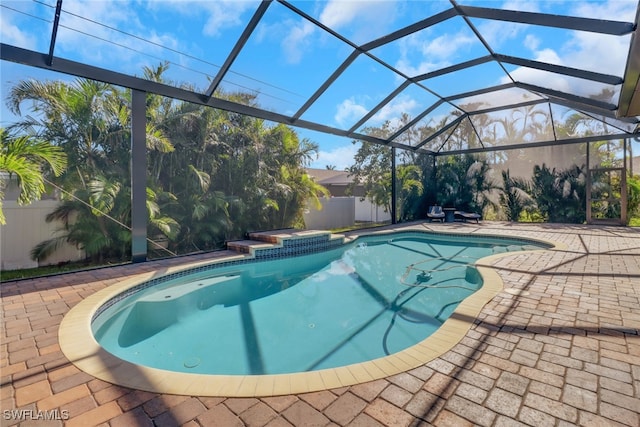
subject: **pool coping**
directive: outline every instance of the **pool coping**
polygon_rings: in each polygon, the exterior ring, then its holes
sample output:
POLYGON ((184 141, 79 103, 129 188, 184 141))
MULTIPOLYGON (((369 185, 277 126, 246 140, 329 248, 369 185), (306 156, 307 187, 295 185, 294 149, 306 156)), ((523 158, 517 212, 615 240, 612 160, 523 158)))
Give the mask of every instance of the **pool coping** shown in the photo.
MULTIPOLYGON (((504 284, 499 274, 491 265, 500 258, 545 250, 566 250, 566 245, 553 241, 521 237, 526 241, 536 241, 550 246, 551 248, 495 254, 479 259, 475 264, 483 279, 483 287, 461 302, 451 315, 438 330, 422 341, 406 349, 388 356, 359 363, 335 368, 297 373, 261 375, 218 375, 175 372, 133 364, 117 357, 108 352, 97 343, 91 329, 91 321, 99 308, 113 297, 146 281, 172 273, 206 265, 213 265, 234 260, 249 260, 254 258, 249 255, 240 255, 190 263, 169 268, 161 273, 151 272, 139 274, 94 293, 72 308, 62 320, 59 330, 59 344, 64 355, 79 369, 97 378, 118 385, 151 392, 195 396, 262 397, 319 391, 362 383, 394 375, 420 366, 440 356, 457 344, 466 334, 485 305, 503 290, 504 284)), ((345 239, 345 244, 359 237, 403 231, 418 231, 441 235, 460 235, 464 233, 445 233, 409 226, 401 229, 360 231, 345 239)), ((472 233, 476 237, 501 237, 492 234, 472 233)))

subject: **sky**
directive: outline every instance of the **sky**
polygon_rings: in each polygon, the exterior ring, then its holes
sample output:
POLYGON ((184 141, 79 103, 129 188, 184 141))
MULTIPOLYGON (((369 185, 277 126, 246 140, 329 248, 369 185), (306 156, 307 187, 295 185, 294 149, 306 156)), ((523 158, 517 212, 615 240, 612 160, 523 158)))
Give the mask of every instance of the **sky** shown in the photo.
MULTIPOLYGON (((177 84, 188 82, 203 91, 209 86, 259 4, 255 1, 233 0, 228 1, 132 0, 100 1, 64 0, 55 52, 56 56, 139 76, 144 66, 153 67, 164 61, 170 61, 168 77, 177 84)), ((262 108, 288 115, 294 115, 323 83, 353 51, 353 47, 331 34, 313 25, 277 2, 273 1, 220 86, 223 90, 254 92, 262 108)), ((371 53, 400 72, 396 73, 365 55, 360 55, 300 118, 348 130, 401 84, 404 76, 414 77, 444 67, 487 55, 488 51, 463 19, 456 17, 375 49, 371 53)), ((623 77, 630 36, 620 37, 471 18, 471 22, 495 53, 575 67, 623 77)), ((450 1, 426 0, 310 0, 289 2, 340 35, 360 45, 451 7, 450 1)), ((429 107, 441 96, 450 96, 510 81, 504 71, 496 63, 488 63, 468 70, 423 81, 429 91, 412 84, 362 126, 380 126, 385 120, 395 124, 403 112, 413 117, 429 107)), ((21 1, 2 1, 0 5, 0 39, 5 43, 40 52, 48 52, 55 0, 21 1)), ((459 0, 457 4, 634 22, 638 0, 579 1, 513 0, 474 1, 459 0)), ((319 144, 319 156, 312 166, 323 168, 328 164, 342 170, 351 164, 358 147, 348 139, 297 128, 298 134, 319 144)), ((607 87, 542 71, 507 64, 505 68, 519 81, 590 96, 607 87)), ((70 80, 69 77, 2 61, 0 65, 3 100, 12 84, 26 78, 70 80)), ((0 119, 5 126, 16 119, 3 104, 0 119)), ((512 91, 500 94, 500 102, 524 94, 512 91)), ((438 119, 437 114, 449 114, 448 106, 427 117, 425 121, 438 119)))

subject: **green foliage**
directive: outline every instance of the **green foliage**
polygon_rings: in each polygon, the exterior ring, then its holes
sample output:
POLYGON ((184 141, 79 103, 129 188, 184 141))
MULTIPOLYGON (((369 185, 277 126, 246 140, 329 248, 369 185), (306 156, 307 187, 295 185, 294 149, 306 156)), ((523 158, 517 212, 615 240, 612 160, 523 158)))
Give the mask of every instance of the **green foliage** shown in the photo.
POLYGON ((130 254, 131 236, 126 227, 130 222, 130 191, 128 187, 123 188, 115 179, 111 179, 101 176, 97 176, 88 183, 87 188, 74 190, 74 197, 63 200, 54 211, 46 216, 47 222, 55 221, 61 224, 57 235, 37 245, 31 252, 32 259, 37 260, 46 259, 65 242, 69 243, 85 251, 88 258, 95 262, 101 263, 110 260, 126 259, 130 254))
POLYGON ((489 174, 490 169, 489 165, 483 157, 470 155, 449 156, 438 166, 436 174, 437 186, 437 200, 443 206, 450 206, 465 211, 482 213, 486 207, 493 205, 489 197, 492 190, 496 188, 489 174))
POLYGON ((407 221, 416 218, 418 214, 417 209, 420 205, 420 200, 423 194, 424 188, 422 181, 422 174, 420 168, 416 165, 399 165, 396 174, 398 195, 399 213, 399 221, 407 221))
MULTIPOLYGON (((300 140, 292 129, 284 125, 269 126, 262 120, 238 114, 173 100, 150 94, 147 98, 147 187, 148 235, 154 238, 164 236, 169 239, 169 250, 180 253, 221 248, 226 240, 241 238, 247 231, 290 226, 302 223, 302 214, 308 199, 318 201, 318 195, 328 193, 305 174, 304 167, 315 156, 318 146, 307 140, 300 140)), ((87 256, 99 262, 125 260, 130 256, 131 234, 128 229, 131 219, 130 174, 129 170, 131 133, 130 92, 103 83, 79 79, 71 83, 28 81, 21 81, 10 90, 8 105, 18 115, 24 102, 28 101, 37 115, 27 116, 13 127, 16 131, 35 130, 39 138, 61 148, 69 163, 55 183, 67 192, 58 209, 48 217, 48 221, 58 221, 62 224, 57 234, 32 250, 32 257, 41 259, 49 255, 65 241, 85 250, 87 256)), ((239 93, 216 93, 218 97, 254 106, 254 95, 239 93)), ((164 63, 155 68, 144 68, 145 78, 162 83, 168 65, 164 63)))
POLYGON ((559 223, 584 223, 586 219, 586 178, 583 167, 574 166, 565 170, 550 169, 544 165, 534 167, 531 188, 531 192, 537 208, 545 221, 559 223))
MULTIPOLYGON (((397 197, 396 204, 398 220, 406 221, 425 217, 428 206, 434 203, 436 197, 435 192, 435 177, 433 157, 424 153, 417 153, 406 151, 399 151, 396 160, 396 183, 397 197)), ((353 141, 354 145, 359 142, 360 146, 354 158, 354 164, 347 169, 353 179, 352 189, 357 185, 361 185, 364 189, 364 197, 369 198, 373 203, 384 207, 386 212, 391 212, 391 205, 392 175, 391 170, 393 150, 388 146, 362 141, 353 141)), ((400 121, 394 125, 386 121, 381 127, 369 127, 364 130, 365 134, 385 139, 389 137, 410 123, 411 119, 407 114, 403 114, 400 121)), ((427 134, 434 131, 427 127, 417 127, 402 134, 401 139, 408 144, 415 144, 423 139, 427 134)))
MULTIPOLYGON (((364 189, 364 197, 369 198, 373 203, 385 207, 385 211, 391 212, 391 195, 392 185, 391 160, 392 150, 386 146, 361 141, 361 146, 356 154, 354 164, 347 170, 354 179, 351 185, 351 190, 357 185, 362 185, 364 189)), ((396 184, 397 198, 396 203, 398 219, 403 222, 421 217, 425 186, 423 171, 417 164, 406 164, 402 163, 396 166, 396 184)), ((401 161, 407 161, 404 157, 401 161)))
MULTIPOLYGON (((55 176, 59 176, 67 166, 67 159, 61 148, 28 135, 15 136, 11 134, 5 128, 0 128, 0 172, 4 172, 12 176, 17 176, 20 192, 17 200, 19 204, 28 204, 39 199, 46 190, 45 185, 45 176, 50 172, 55 176)), ((0 185, 0 224, 6 223, 2 208, 2 201, 4 197, 3 190, 0 185)))
POLYGON ((640 175, 636 175, 627 177, 627 191, 628 195, 627 204, 627 217, 630 226, 634 224, 637 226, 640 224, 635 224, 636 222, 640 221, 640 175))
POLYGON ((523 211, 528 207, 532 205, 532 198, 528 193, 531 191, 529 186, 525 179, 515 177, 511 177, 509 170, 502 171, 503 184, 499 198, 500 204, 503 208, 509 221, 518 221, 523 211))
MULTIPOLYGON (((364 195, 372 200, 373 203, 379 206, 384 206, 387 212, 391 212, 391 179, 392 151, 390 147, 385 146, 368 142, 362 142, 354 158, 354 164, 348 168, 348 173, 354 178, 351 188, 361 184, 364 188, 364 195)), ((376 132, 369 128, 365 133, 371 133, 376 132)), ((357 140, 352 142, 356 144, 357 140)))

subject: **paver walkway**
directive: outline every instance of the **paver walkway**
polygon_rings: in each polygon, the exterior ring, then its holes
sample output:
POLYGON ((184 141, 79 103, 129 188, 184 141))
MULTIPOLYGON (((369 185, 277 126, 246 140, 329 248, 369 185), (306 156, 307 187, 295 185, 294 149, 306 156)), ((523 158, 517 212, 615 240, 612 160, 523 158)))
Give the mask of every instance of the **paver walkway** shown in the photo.
POLYGON ((574 426, 640 425, 640 230, 632 228, 489 223, 479 224, 412 224, 416 227, 451 232, 476 233, 528 236, 558 241, 568 245, 566 250, 511 255, 495 263, 506 289, 486 305, 465 338, 444 355, 412 371, 364 384, 307 394, 262 398, 222 398, 162 395, 115 386, 81 372, 67 361, 58 346, 57 329, 64 314, 82 298, 131 274, 161 268, 178 260, 139 264, 2 284, 1 363, 1 391, 2 427, 17 424, 28 426, 176 426, 367 426, 574 426))

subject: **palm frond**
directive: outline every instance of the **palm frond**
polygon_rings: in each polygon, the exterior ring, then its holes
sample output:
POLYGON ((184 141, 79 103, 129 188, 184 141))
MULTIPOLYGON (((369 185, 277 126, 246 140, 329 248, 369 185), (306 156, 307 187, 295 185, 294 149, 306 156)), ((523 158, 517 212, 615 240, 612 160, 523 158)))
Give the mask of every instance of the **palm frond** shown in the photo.
POLYGON ((98 177, 90 181, 88 186, 90 193, 90 203, 93 207, 91 212, 96 216, 101 216, 110 212, 115 205, 116 199, 121 189, 121 184, 116 181, 111 181, 103 177, 98 177))
POLYGON ((50 256, 65 243, 67 242, 66 236, 58 236, 44 241, 36 245, 30 252, 30 256, 32 260, 36 261, 40 261, 44 260, 50 256))

